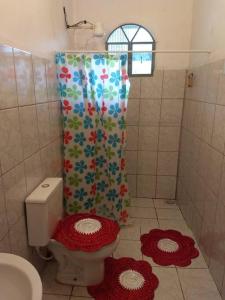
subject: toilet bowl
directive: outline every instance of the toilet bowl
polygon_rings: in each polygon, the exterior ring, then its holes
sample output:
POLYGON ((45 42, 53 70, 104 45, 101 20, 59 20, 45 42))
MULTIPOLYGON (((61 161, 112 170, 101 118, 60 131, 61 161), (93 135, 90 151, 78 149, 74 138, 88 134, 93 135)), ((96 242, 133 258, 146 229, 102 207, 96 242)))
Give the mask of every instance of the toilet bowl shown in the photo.
POLYGON ((60 243, 53 239, 49 241, 48 248, 53 254, 58 263, 58 269, 56 277, 57 281, 65 284, 83 286, 89 286, 96 285, 102 282, 104 278, 104 262, 105 258, 111 256, 113 252, 116 248, 118 244, 119 240, 119 235, 117 238, 112 244, 103 247, 98 251, 94 252, 74 251, 69 250, 60 243))
POLYGON ((119 240, 119 225, 114 221, 88 214, 76 214, 72 216, 63 217, 63 184, 61 178, 46 178, 26 199, 27 222, 28 232, 28 240, 30 245, 38 248, 47 246, 52 253, 58 263, 58 270, 56 276, 57 281, 62 283, 71 285, 88 286, 99 284, 104 279, 104 262, 105 258, 111 256, 118 244, 119 240))

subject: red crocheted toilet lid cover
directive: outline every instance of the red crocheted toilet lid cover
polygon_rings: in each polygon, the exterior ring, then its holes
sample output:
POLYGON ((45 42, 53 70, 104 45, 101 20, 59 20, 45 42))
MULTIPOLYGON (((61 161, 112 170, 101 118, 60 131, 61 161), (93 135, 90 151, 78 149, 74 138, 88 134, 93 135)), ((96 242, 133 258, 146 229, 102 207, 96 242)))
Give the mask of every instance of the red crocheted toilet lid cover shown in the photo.
POLYGON ((91 214, 84 213, 80 213, 69 216, 59 221, 55 232, 53 238, 64 245, 64 246, 70 250, 78 250, 88 252, 92 252, 96 251, 109 244, 115 241, 120 230, 119 226, 117 222, 103 217, 91 214))

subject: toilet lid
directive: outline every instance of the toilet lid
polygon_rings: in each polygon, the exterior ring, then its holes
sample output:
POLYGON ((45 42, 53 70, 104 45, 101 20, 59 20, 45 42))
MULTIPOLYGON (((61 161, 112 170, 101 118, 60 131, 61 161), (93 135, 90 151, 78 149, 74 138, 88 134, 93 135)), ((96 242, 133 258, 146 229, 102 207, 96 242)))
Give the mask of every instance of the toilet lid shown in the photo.
POLYGON ((69 216, 59 221, 55 232, 53 238, 64 245, 64 246, 70 250, 78 250, 88 252, 92 252, 96 251, 105 246, 115 241, 120 229, 118 223, 115 221, 91 214, 81 213, 69 216))

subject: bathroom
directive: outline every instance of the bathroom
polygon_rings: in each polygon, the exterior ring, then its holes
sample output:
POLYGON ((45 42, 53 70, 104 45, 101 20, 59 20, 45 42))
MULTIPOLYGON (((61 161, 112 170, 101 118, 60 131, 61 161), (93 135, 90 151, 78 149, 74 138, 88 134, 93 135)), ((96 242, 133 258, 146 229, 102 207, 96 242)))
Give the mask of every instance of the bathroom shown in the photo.
MULTIPOLYGON (((0 291, 0 300, 72 300, 103 299, 209 300, 225 299, 225 159, 225 45, 224 26, 225 0, 142 0, 138 1, 66 0, 31 0, 13 1, 0 0, 0 235, 0 291), (36 237, 32 232, 40 233, 42 224, 46 225, 43 207, 39 212, 33 200, 39 186, 43 198, 52 181, 58 189, 58 204, 51 206, 51 213, 55 214, 64 208, 65 218, 76 217, 83 212, 106 218, 105 222, 113 226, 101 241, 107 240, 109 249, 105 263, 93 277, 104 275, 100 288, 85 288, 89 284, 65 283, 67 278, 60 275, 54 246, 32 242, 36 237), (80 165, 79 178, 73 177, 79 153, 77 146, 82 146, 81 134, 91 134, 91 129, 75 127, 83 120, 87 110, 90 118, 96 118, 96 132, 104 123, 104 111, 109 108, 110 119, 115 121, 118 113, 125 122, 108 128, 109 141, 117 154, 112 157, 105 147, 107 137, 92 136, 105 160, 101 168, 114 167, 116 160, 121 159, 120 175, 117 168, 111 171, 111 183, 116 191, 101 192, 95 200, 85 198, 93 178, 86 180, 85 175, 95 167, 80 165), (106 85, 108 72, 121 72, 121 76, 113 78, 113 89, 121 95, 119 110, 112 110, 113 93, 101 103, 100 112, 88 105, 98 98, 98 89, 91 94, 92 101, 78 92, 78 101, 88 106, 69 106, 77 96, 73 94, 64 96, 62 86, 84 88, 84 83, 98 75, 106 85), (36 278, 31 288, 39 289, 39 297, 31 294, 20 282, 17 272, 6 273, 5 261, 12 261, 22 258, 27 270, 33 265, 36 278), (163 243, 158 242, 158 250, 165 249, 159 256, 148 255, 149 248, 144 244, 154 233, 165 234, 163 243), (179 262, 177 257, 172 263, 165 262, 166 257, 177 252, 181 247, 181 243, 189 242, 191 257, 186 261, 179 262), (114 268, 121 267, 122 261, 132 276, 113 276, 114 268), (114 199, 118 186, 115 173, 123 177, 121 199, 114 199), (84 57, 90 61, 95 60, 95 76, 90 76, 84 57), (171 231, 176 231, 177 243, 170 237, 171 231), (9 293, 7 284, 8 276, 13 283, 9 293), (69 157, 71 145, 75 147, 73 155, 69 157), (17 288, 18 296, 13 295, 13 286, 17 288), (75 116, 78 124, 68 122, 75 116), (114 221, 108 212, 115 212, 114 221), (29 209, 29 205, 34 208, 34 216, 29 209), (108 58, 115 51, 112 62, 108 58), (82 179, 86 181, 85 185, 80 184, 82 179), (64 184, 64 194, 60 193, 64 184), (140 69, 135 65, 138 60, 140 69)), ((94 190, 100 184, 99 177, 104 176, 95 170, 94 190)), ((90 150, 94 140, 85 139, 83 143, 90 150)), ((89 273, 93 270, 90 259, 87 268, 89 273)), ((100 220, 95 219, 95 225, 101 224, 100 220)), ((84 163, 91 159, 87 154, 84 163)), ((78 280, 73 272, 73 280, 78 280)))

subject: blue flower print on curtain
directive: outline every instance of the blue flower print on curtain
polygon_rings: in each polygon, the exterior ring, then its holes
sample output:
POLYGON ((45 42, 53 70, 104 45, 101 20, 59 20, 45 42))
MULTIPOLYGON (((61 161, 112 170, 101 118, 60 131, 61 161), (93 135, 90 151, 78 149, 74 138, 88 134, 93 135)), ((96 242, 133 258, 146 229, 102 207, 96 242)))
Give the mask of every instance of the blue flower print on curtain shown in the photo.
POLYGON ((121 224, 126 224, 128 216, 127 209, 129 202, 127 179, 125 168, 124 148, 126 141, 126 115, 129 87, 130 86, 127 74, 127 55, 116 55, 100 54, 86 55, 59 53, 56 56, 57 70, 59 84, 58 88, 63 106, 64 122, 64 192, 66 211, 69 215, 78 212, 89 212, 111 218, 116 220, 121 224))

